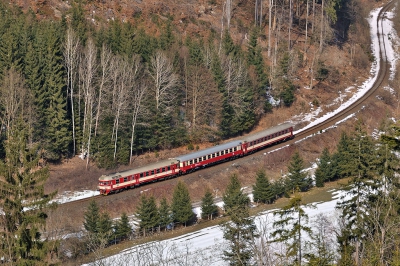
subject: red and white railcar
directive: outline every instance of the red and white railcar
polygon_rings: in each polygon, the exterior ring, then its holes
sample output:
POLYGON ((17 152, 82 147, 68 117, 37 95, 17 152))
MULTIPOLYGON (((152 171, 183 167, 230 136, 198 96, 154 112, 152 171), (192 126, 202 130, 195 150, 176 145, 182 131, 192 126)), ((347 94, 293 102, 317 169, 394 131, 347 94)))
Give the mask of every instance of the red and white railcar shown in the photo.
POLYGON ((293 132, 293 124, 289 123, 285 123, 268 129, 248 136, 244 138, 243 143, 243 150, 244 154, 251 153, 271 145, 285 141, 294 137, 293 132))
POLYGON ((242 141, 238 140, 219 145, 199 151, 177 157, 175 159, 179 161, 179 167, 182 174, 188 173, 207 166, 225 161, 236 158, 243 155, 242 146, 242 141))
POLYGON ((174 159, 169 159, 154 163, 134 169, 112 174, 106 175, 102 175, 99 179, 99 184, 98 189, 100 193, 106 195, 114 192, 118 192, 128 188, 133 188, 142 184, 166 179, 168 178, 177 176, 179 174, 178 161, 174 159))

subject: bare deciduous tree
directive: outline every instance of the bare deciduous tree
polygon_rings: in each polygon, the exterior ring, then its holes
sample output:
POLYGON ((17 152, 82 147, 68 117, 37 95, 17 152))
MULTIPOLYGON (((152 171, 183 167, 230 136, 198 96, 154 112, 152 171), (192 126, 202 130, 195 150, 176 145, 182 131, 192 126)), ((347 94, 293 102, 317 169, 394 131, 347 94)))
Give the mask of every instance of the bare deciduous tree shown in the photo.
POLYGON ((0 105, 3 109, 0 113, 1 124, 0 131, 1 134, 5 129, 8 137, 10 132, 11 125, 13 120, 23 113, 26 98, 28 93, 25 86, 23 78, 20 73, 18 73, 13 67, 6 71, 3 79, 0 85, 0 105))
POLYGON ((174 89, 178 83, 178 75, 174 73, 173 66, 164 52, 158 50, 151 59, 149 67, 149 73, 151 78, 153 82, 153 91, 155 96, 156 106, 157 111, 162 107, 168 108, 175 98, 175 93, 174 89))
POLYGON ((73 138, 73 156, 76 152, 76 141, 75 122, 74 99, 74 87, 78 69, 79 59, 79 50, 80 44, 79 40, 72 28, 68 28, 66 37, 64 45, 64 53, 63 51, 65 61, 65 65, 67 72, 67 98, 69 97, 71 109, 72 132, 73 138))
POLYGON ((95 121, 94 136, 98 135, 97 134, 97 128, 98 128, 101 111, 101 106, 103 99, 103 95, 105 92, 106 88, 109 84, 111 80, 111 73, 114 66, 115 61, 113 56, 111 50, 103 43, 100 55, 100 59, 101 77, 100 77, 98 86, 99 88, 97 99, 97 107, 95 121))
POLYGON ((83 96, 84 106, 82 135, 82 145, 81 150, 82 154, 86 154, 86 168, 88 168, 90 155, 90 145, 91 141, 94 116, 96 99, 95 82, 95 76, 97 69, 97 62, 96 58, 97 54, 97 50, 94 44, 92 39, 89 39, 82 55, 80 66, 80 79, 81 83, 80 85, 83 96))

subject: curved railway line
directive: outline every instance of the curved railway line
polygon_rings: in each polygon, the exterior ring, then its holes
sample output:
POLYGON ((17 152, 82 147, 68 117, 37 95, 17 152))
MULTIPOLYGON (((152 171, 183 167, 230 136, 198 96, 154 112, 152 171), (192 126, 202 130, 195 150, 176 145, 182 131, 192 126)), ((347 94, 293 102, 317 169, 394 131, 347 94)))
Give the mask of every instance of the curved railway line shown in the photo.
MULTIPOLYGON (((377 21, 378 36, 380 53, 379 68, 376 80, 369 91, 357 100, 350 106, 341 111, 335 115, 316 125, 297 133, 294 139, 264 149, 255 153, 236 160, 233 162, 236 164, 246 163, 263 153, 292 144, 309 136, 326 129, 350 115, 353 114, 362 109, 366 101, 372 97, 375 97, 377 90, 389 76, 389 67, 386 58, 386 53, 385 42, 382 40, 384 37, 382 21, 385 19, 386 12, 392 9, 396 1, 392 1, 384 5, 384 6, 379 13, 377 21)), ((131 199, 133 197, 139 197, 141 188, 150 189, 154 186, 172 184, 169 182, 177 182, 173 179, 151 184, 148 184, 140 188, 128 190, 107 196, 102 196, 100 195, 61 204, 58 209, 62 208, 66 210, 78 209, 82 209, 85 204, 89 201, 94 200, 100 204, 111 205, 122 201, 131 199)), ((214 174, 225 170, 232 165, 232 161, 228 161, 211 167, 200 170, 190 174, 184 175, 178 178, 190 179, 193 178, 206 178, 214 174)))

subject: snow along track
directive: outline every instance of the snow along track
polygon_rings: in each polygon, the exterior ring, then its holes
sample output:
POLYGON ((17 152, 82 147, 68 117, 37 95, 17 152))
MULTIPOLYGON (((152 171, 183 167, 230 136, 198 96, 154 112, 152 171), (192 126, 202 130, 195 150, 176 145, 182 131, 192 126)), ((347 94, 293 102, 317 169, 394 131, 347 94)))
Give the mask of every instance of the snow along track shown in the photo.
MULTIPOLYGON (((377 90, 385 80, 388 80, 390 69, 387 59, 386 46, 384 38, 388 37, 384 35, 383 24, 387 11, 393 8, 395 3, 393 1, 384 5, 376 16, 371 19, 376 19, 376 32, 371 30, 372 47, 379 51, 374 51, 375 61, 373 64, 373 76, 370 80, 366 82, 369 89, 365 90, 365 93, 357 98, 348 106, 342 105, 336 112, 327 115, 311 123, 307 126, 295 132, 296 137, 292 140, 281 143, 240 159, 235 160, 235 165, 246 163, 258 156, 262 153, 271 152, 310 137, 317 132, 321 132, 353 115, 364 107, 368 99, 375 95, 377 90)), ((124 201, 131 199, 133 197, 140 197, 140 187, 139 189, 129 190, 120 193, 107 196, 106 199, 104 197, 96 196, 72 202, 65 204, 71 206, 81 205, 86 205, 89 200, 94 200, 99 201, 106 205, 110 204, 111 202, 124 201)), ((226 162, 180 177, 188 180, 193 178, 198 179, 200 176, 206 179, 216 173, 224 171, 232 166, 232 162, 226 162)), ((167 180, 157 184, 149 184, 144 187, 150 190, 152 186, 165 185, 172 182, 177 182, 173 179, 167 180)))

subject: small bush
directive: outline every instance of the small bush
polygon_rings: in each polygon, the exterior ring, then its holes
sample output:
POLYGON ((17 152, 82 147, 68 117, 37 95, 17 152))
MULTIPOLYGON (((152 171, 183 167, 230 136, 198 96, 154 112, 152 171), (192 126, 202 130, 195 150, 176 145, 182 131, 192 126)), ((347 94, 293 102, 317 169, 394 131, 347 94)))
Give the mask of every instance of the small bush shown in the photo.
POLYGON ((194 150, 194 146, 191 142, 189 145, 188 143, 187 150, 194 150))

